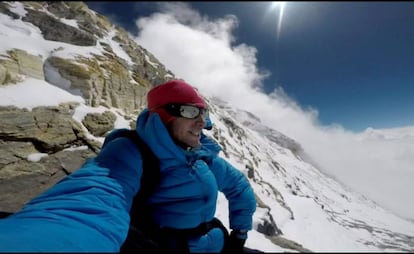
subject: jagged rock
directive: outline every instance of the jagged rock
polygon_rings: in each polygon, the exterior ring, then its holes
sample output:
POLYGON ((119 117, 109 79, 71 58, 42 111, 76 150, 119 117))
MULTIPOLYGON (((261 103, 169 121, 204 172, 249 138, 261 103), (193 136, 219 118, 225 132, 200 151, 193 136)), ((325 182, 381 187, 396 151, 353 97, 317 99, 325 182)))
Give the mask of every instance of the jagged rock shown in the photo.
POLYGON ((37 26, 42 32, 43 37, 47 40, 64 42, 67 43, 80 46, 92 46, 96 45, 96 40, 94 36, 84 31, 61 22, 57 19, 44 12, 26 8, 27 14, 21 19, 24 21, 29 22, 37 26))
POLYGON ((117 58, 111 58, 108 54, 106 57, 98 56, 88 59, 79 57, 77 62, 72 60, 55 57, 47 58, 46 63, 58 70, 59 74, 65 79, 70 81, 70 86, 71 90, 78 90, 86 100, 88 105, 95 107, 102 105, 108 107, 116 107, 124 110, 125 112, 130 113, 139 108, 143 108, 145 104, 144 98, 150 87, 144 86, 139 86, 131 83, 129 73, 128 66, 124 64, 117 58))
MULTIPOLYGON (((23 71, 24 76, 27 72, 34 77, 43 79, 43 66, 50 66, 56 69, 60 76, 70 82, 70 91, 85 98, 88 105, 95 107, 100 106, 120 108, 128 114, 144 108, 146 92, 155 85, 165 82, 170 78, 174 78, 173 74, 150 53, 134 42, 125 30, 114 26, 103 16, 89 10, 84 2, 25 2, 24 8, 27 13, 21 17, 24 21, 32 23, 39 27, 44 37, 49 40, 60 41, 76 45, 89 46, 102 45, 104 50, 103 54, 94 54, 90 57, 78 56, 73 59, 65 59, 52 53, 62 49, 55 49, 51 52, 51 56, 44 60, 44 64, 28 65, 36 67, 36 72, 23 71), (107 35, 112 35, 112 39, 117 42, 132 61, 128 61, 118 56, 107 42, 107 35), (76 20, 78 27, 71 26, 60 21, 61 19, 76 20)), ((7 83, 15 83, 20 80, 18 75, 20 66, 12 61, 3 64, 0 59, 0 64, 8 70, 6 74, 0 74, 7 83)), ((10 10, 11 4, 1 4, 2 12, 18 14, 10 10)), ((62 87, 61 81, 52 80, 46 75, 45 80, 57 86, 62 87)))
POLYGON ((68 107, 37 107, 30 111, 19 109, 10 105, 10 107, 0 107, 0 137, 6 141, 29 141, 33 143, 37 150, 41 152, 48 152, 55 151, 69 147, 72 143, 76 143, 78 138, 77 134, 81 131, 81 127, 72 117, 73 111, 72 113, 68 107))
MULTIPOLYGON (((0 140, 0 169, 3 168, 4 166, 17 162, 22 159, 27 158, 28 155, 38 152, 34 146, 31 142, 8 141, 6 141, 0 140)), ((2 171, 0 170, 0 175, 2 171)))
POLYGON ((303 247, 302 245, 297 243, 297 242, 287 239, 281 236, 268 236, 267 238, 271 240, 273 243, 283 248, 290 249, 297 251, 301 253, 308 253, 313 251, 303 247))
POLYGON ((7 74, 7 70, 0 62, 0 85, 2 85, 6 83, 7 74))
POLYGON ((97 37, 101 37, 105 35, 110 29, 111 25, 108 19, 104 16, 98 14, 94 15, 89 9, 86 4, 82 2, 71 1, 69 2, 49 2, 46 9, 55 15, 60 18, 73 19, 77 21, 79 28, 86 32, 90 34, 96 35, 97 37))
POLYGON ((44 80, 43 63, 42 58, 39 56, 35 56, 30 54, 23 50, 17 49, 15 49, 7 52, 10 56, 12 60, 16 62, 18 66, 18 72, 19 74, 34 78, 44 80))
POLYGON ((250 164, 246 164, 246 166, 245 166, 247 169, 248 170, 247 175, 249 179, 254 179, 254 167, 250 164))
POLYGON ((0 179, 0 211, 15 212, 22 208, 24 204, 33 198, 38 195, 49 187, 65 176, 64 172, 60 172, 52 176, 37 174, 23 175, 17 176, 13 178, 7 179, 0 179))
POLYGON ((27 53, 26 51, 16 49, 7 51, 7 55, 3 55, 4 59, 0 59, 0 66, 5 69, 3 72, 5 74, 0 74, 0 76, 3 76, 1 84, 7 85, 8 84, 13 84, 24 80, 22 75, 26 75, 30 77, 39 78, 43 79, 43 72, 42 63, 38 61, 40 57, 36 57, 27 53))
POLYGON ((97 155, 88 149, 76 149, 74 150, 66 150, 58 152, 42 158, 39 162, 35 162, 27 161, 26 156, 18 161, 12 163, 5 167, 0 167, 0 211, 14 212, 18 210, 28 201, 41 193, 70 173, 76 171, 84 163, 85 159, 97 155))
MULTIPOLYGON (((155 57, 134 42, 125 31, 112 25, 107 18, 90 10, 83 2, 23 2, 26 15, 16 11, 14 3, 0 2, 0 12, 16 19, 31 23, 38 27, 46 39, 75 45, 96 46, 98 39, 104 50, 103 54, 94 54, 89 57, 79 56, 68 59, 62 58, 59 52, 65 50, 63 46, 52 49, 48 58, 44 59, 20 49, 13 49, 1 55, 0 62, 0 85, 20 82, 25 76, 45 80, 76 95, 80 95, 86 100, 86 104, 94 107, 101 106, 118 108, 126 113, 125 118, 130 118, 131 128, 135 128, 136 115, 145 107, 145 98, 147 91, 155 85, 174 77, 155 57), (104 38, 109 32, 113 33, 113 38, 131 59, 131 63, 119 57, 104 38), (78 27, 68 25, 63 19, 76 20, 78 27), (50 75, 57 73, 61 76, 53 79, 50 75), (66 87, 64 81, 70 84, 66 87), (50 72, 44 70, 48 67, 50 72)), ((74 110, 78 106, 70 104, 53 107, 38 107, 31 110, 23 109, 12 106, 0 107, 0 181, 0 211, 16 211, 26 202, 46 189, 66 175, 78 169, 87 158, 98 154, 102 143, 89 138, 89 134, 83 131, 82 124, 73 119, 74 110), (30 156, 37 153, 48 155, 37 161, 27 160, 30 156), (71 147, 84 147, 84 150, 66 150, 71 147)), ((114 126, 115 116, 109 111, 97 117, 89 115, 84 122, 93 135, 103 135, 114 126)))
POLYGON ((39 163, 33 163, 29 162, 24 159, 23 159, 16 162, 8 164, 1 169, 0 174, 0 179, 9 179, 22 175, 52 175, 51 169, 45 167, 43 164, 39 163))
POLYGON ((16 83, 22 80, 22 75, 34 78, 44 80, 43 62, 41 56, 35 56, 30 54, 23 50, 16 49, 6 51, 7 55, 3 55, 4 58, 0 59, 0 84, 5 84, 16 83))
POLYGON ((82 122, 86 128, 90 131, 92 135, 97 136, 105 136, 103 135, 114 128, 114 123, 116 119, 116 115, 110 111, 106 111, 102 114, 98 113, 89 113, 87 114, 82 122))
POLYGON ((276 229, 274 225, 266 220, 265 221, 264 219, 263 224, 258 224, 257 229, 257 231, 266 235, 270 236, 275 235, 276 231, 276 229))
POLYGON ((175 76, 170 71, 165 69, 164 66, 159 64, 159 63, 153 55, 145 49, 140 46, 133 41, 129 39, 129 35, 127 33, 124 29, 120 28, 117 33, 112 39, 118 42, 122 48, 128 55, 134 63, 133 70, 133 74, 132 78, 139 84, 146 86, 148 86, 148 81, 151 86, 158 84, 163 83, 167 81, 165 77, 171 77, 175 76))
POLYGON ((19 15, 9 10, 10 5, 9 4, 9 3, 2 1, 4 2, 0 2, 0 13, 3 13, 13 18, 14 19, 18 19, 19 17, 19 15))

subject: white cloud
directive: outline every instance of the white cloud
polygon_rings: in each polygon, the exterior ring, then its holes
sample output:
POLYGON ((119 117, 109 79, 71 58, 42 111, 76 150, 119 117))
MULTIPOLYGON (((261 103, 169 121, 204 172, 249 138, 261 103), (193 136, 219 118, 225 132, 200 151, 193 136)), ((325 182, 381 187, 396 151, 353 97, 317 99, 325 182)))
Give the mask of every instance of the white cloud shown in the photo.
POLYGON ((184 4, 169 4, 164 6, 164 13, 157 13, 145 18, 138 19, 137 24, 139 31, 136 41, 151 52, 174 73, 199 88, 201 92, 207 95, 220 97, 236 107, 247 110, 259 116, 263 123, 297 140, 324 171, 331 174, 344 183, 403 216, 414 218, 414 205, 410 197, 414 190, 408 179, 414 179, 414 144, 400 141, 402 139, 369 141, 361 139, 360 135, 344 129, 339 125, 323 126, 319 123, 317 109, 304 109, 279 87, 269 96, 260 91, 262 82, 268 74, 256 68, 256 57, 257 51, 254 47, 243 44, 236 44, 231 33, 238 23, 234 16, 230 16, 214 20, 202 16, 184 4))

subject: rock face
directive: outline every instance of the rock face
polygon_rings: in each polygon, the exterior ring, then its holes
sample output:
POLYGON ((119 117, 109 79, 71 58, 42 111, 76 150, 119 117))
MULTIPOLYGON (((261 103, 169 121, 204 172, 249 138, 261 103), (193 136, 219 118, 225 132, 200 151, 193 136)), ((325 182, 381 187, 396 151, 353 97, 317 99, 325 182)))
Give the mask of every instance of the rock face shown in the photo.
POLYGON ((103 136, 109 131, 113 129, 114 129, 114 122, 116 118, 115 114, 110 111, 106 111, 102 114, 96 113, 92 114, 92 113, 87 114, 82 122, 92 135, 97 136, 103 136))
POLYGON ((73 108, 71 110, 70 105, 67 107, 39 107, 35 108, 31 111, 27 111, 12 107, 0 107, 0 116, 2 120, 0 124, 0 134, 4 141, 31 141, 39 152, 54 152, 68 147, 77 140, 80 132, 82 132, 79 124, 72 119, 73 108))
POLYGON ((5 85, 11 83, 16 83, 22 80, 21 74, 22 75, 38 79, 44 79, 43 66, 42 60, 40 56, 35 56, 30 54, 25 51, 18 49, 8 50, 7 53, 6 59, 0 59, 0 85, 5 85))
POLYGON ((40 30, 44 39, 59 42, 85 47, 89 46, 102 49, 103 54, 94 54, 88 57, 77 55, 73 59, 60 57, 59 53, 65 50, 61 48, 55 48, 51 54, 37 56, 20 49, 14 49, 7 52, 0 60, 0 84, 3 85, 15 83, 21 81, 23 76, 46 80, 50 83, 61 86, 60 81, 56 81, 50 73, 56 73, 70 83, 69 88, 73 90, 79 91, 80 95, 86 99, 88 104, 95 107, 100 105, 119 108, 129 113, 136 112, 144 107, 144 97, 149 88, 175 76, 166 69, 155 57, 132 40, 125 30, 111 25, 107 18, 93 12, 82 2, 24 2, 24 9, 27 13, 22 17, 13 11, 11 3, 3 2, 0 5, 0 11, 14 19, 21 19, 32 24, 40 30), (127 55, 123 58, 119 57, 110 41, 117 43, 116 47, 121 48, 127 55), (76 20, 77 27, 66 24, 64 20, 76 20))
POLYGON ((0 211, 15 211, 31 198, 50 186, 65 175, 77 169, 84 161, 88 157, 94 156, 99 149, 100 143, 86 138, 79 123, 72 118, 74 105, 69 104, 56 107, 41 107, 35 108, 31 111, 14 107, 0 107, 0 211), (41 155, 45 156, 39 160, 30 157, 41 155), (79 149, 69 149, 75 147, 79 149))
MULTIPOLYGON (((76 95, 83 97, 87 106, 119 109, 125 119, 130 119, 130 126, 134 129, 136 116, 145 106, 145 97, 148 90, 154 86, 175 77, 154 56, 133 41, 126 31, 111 24, 107 18, 92 11, 82 2, 0 2, 0 13, 8 16, 11 22, 25 22, 29 24, 26 33, 37 33, 48 43, 56 43, 48 52, 38 55, 21 48, 14 48, 0 53, 0 86, 12 86, 28 78, 43 80, 76 95), (84 48, 90 49, 91 54, 76 54, 84 48), (122 58, 118 55, 120 50, 124 51, 122 58), (74 46, 81 46, 74 50, 74 46)), ((79 168, 88 157, 95 156, 100 149, 102 138, 115 127, 116 115, 108 110, 102 113, 88 113, 81 122, 74 119, 75 109, 80 105, 73 103, 65 103, 55 107, 37 107, 30 110, 13 106, 0 106, 0 211, 14 212, 22 207, 24 203, 50 186, 67 174, 79 168)))

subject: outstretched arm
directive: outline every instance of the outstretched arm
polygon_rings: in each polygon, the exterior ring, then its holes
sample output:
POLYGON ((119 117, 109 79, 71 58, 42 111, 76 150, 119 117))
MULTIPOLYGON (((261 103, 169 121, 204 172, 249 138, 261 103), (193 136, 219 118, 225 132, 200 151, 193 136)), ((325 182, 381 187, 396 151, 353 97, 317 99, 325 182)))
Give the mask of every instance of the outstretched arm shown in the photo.
POLYGON ((63 179, 46 191, 27 203, 22 210, 7 218, 0 220, 0 252, 80 252, 118 252, 121 245, 125 239, 129 228, 129 211, 133 198, 139 188, 139 182, 142 172, 141 168, 142 162, 135 144, 125 138, 119 138, 104 147, 97 157, 89 160, 78 170, 63 179))

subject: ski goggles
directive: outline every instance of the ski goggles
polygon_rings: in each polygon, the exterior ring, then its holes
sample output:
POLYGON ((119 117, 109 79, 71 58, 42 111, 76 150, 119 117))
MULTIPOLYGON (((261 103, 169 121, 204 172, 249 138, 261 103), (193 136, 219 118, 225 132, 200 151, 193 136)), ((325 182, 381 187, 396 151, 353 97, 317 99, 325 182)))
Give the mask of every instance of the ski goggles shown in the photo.
POLYGON ((164 106, 164 107, 169 114, 176 117, 181 117, 189 119, 195 119, 199 117, 201 115, 202 119, 206 119, 208 115, 208 109, 206 108, 201 108, 196 106, 185 104, 178 104, 172 103, 164 106))

